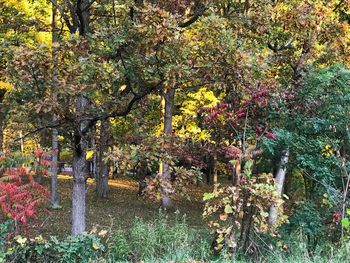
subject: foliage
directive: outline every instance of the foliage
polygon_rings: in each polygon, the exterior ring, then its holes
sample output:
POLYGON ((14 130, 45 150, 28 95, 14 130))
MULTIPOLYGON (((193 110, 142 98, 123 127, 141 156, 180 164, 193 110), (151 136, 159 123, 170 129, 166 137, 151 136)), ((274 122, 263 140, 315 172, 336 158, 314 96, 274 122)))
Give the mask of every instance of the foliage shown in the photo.
MULTIPOLYGON (((34 180, 34 171, 28 171, 28 169, 21 167, 17 167, 9 168, 2 166, 3 170, 0 179, 0 185, 1 221, 11 218, 13 220, 15 233, 18 233, 24 230, 28 230, 30 226, 34 226, 38 221, 39 215, 39 211, 46 211, 45 203, 48 199, 48 190, 34 180)), ((5 161, 6 157, 3 157, 3 165, 9 162, 5 161)))
POLYGON ((14 262, 81 262, 89 262, 101 256, 105 248, 98 236, 90 234, 86 234, 78 237, 74 237, 70 236, 63 240, 58 240, 56 237, 52 236, 47 240, 40 236, 30 239, 20 236, 16 236, 13 240, 12 246, 7 249, 7 260, 14 262))
POLYGON ((314 249, 317 244, 322 244, 319 242, 323 239, 326 232, 325 226, 325 222, 329 217, 329 212, 327 216, 327 208, 320 212, 320 208, 314 203, 309 203, 301 202, 296 208, 293 214, 289 218, 289 224, 284 225, 281 229, 282 233, 282 236, 289 236, 297 233, 301 233, 307 237, 308 244, 309 248, 314 249))
POLYGON ((0 223, 0 262, 2 262, 5 260, 6 254, 6 248, 8 241, 9 235, 12 231, 12 227, 13 223, 9 220, 0 223))
MULTIPOLYGON (((274 181, 271 174, 266 174, 252 175, 251 170, 251 166, 252 162, 248 160, 246 163, 243 182, 239 185, 235 186, 228 186, 219 188, 218 192, 208 193, 204 194, 203 200, 207 201, 203 215, 211 219, 210 226, 215 230, 216 236, 216 244, 215 249, 218 251, 225 247, 228 252, 233 253, 238 249, 244 248, 245 249, 250 248, 254 253, 255 246, 250 244, 253 236, 262 233, 268 233, 270 229, 268 222, 268 208, 272 205, 280 206, 283 202, 281 198, 275 190, 274 181)), ((280 220, 279 224, 283 223, 284 217, 279 216, 280 220)))
POLYGON ((168 187, 170 195, 178 194, 186 196, 187 186, 198 182, 201 178, 202 174, 199 167, 194 165, 198 164, 192 154, 185 148, 180 140, 173 138, 171 146, 167 149, 163 148, 164 140, 150 137, 135 145, 126 145, 122 148, 120 147, 116 147, 107 155, 107 159, 112 161, 117 164, 120 171, 125 173, 130 170, 136 171, 137 179, 146 181, 147 188, 144 191, 146 197, 154 201, 161 199, 161 192, 164 187, 168 187), (164 182, 158 170, 161 162, 169 163, 172 180, 169 185, 163 185, 168 183, 164 182))
MULTIPOLYGON (((299 206, 290 200, 287 207, 292 215, 290 227, 316 239, 327 231, 341 228, 341 236, 347 233, 350 224, 346 212, 350 204, 348 194, 350 179, 350 107, 350 59, 350 19, 349 0, 280 1, 262 0, 237 1, 231 0, 200 1, 196 0, 133 0, 124 1, 64 0, 48 1, 0 0, 0 151, 10 152, 19 148, 26 153, 25 141, 33 143, 40 132, 40 144, 49 145, 51 128, 60 133, 63 142, 70 145, 73 152, 73 212, 78 207, 85 209, 86 159, 98 159, 100 170, 106 160, 112 160, 122 174, 133 176, 149 185, 144 192, 153 200, 159 200, 165 188, 171 195, 186 193, 190 185, 196 184, 204 171, 215 183, 223 174, 232 178, 231 183, 205 195, 205 215, 212 218, 217 234, 215 247, 250 252, 257 249, 252 237, 268 232, 267 209, 272 205, 281 206, 282 202, 276 191, 271 171, 275 171, 284 151, 290 151, 288 167, 299 173, 301 198, 303 205, 299 206), (163 114, 160 109, 161 99, 169 89, 176 90, 172 113, 163 114), (116 139, 106 135, 107 144, 96 142, 94 134, 100 130, 100 122, 110 123, 116 139), (168 115, 173 117, 172 138, 159 139, 160 132, 168 115), (159 171, 163 164, 168 164, 172 180, 165 180, 159 171), (105 157, 103 150, 113 143, 118 145, 105 157), (100 148, 99 156, 91 150, 87 153, 88 144, 94 144, 91 149, 100 148), (330 226, 325 225, 325 217, 331 220, 330 226)), ((33 157, 12 157, 1 160, 0 201, 2 210, 1 219, 13 218, 16 232, 27 224, 28 219, 34 219, 47 198, 47 191, 34 180, 32 175, 47 175, 49 153, 38 150, 33 157)), ((118 234, 115 241, 121 247, 115 258, 124 258, 136 249, 118 234)), ((141 223, 140 234, 129 233, 138 245, 146 247, 138 238, 148 226, 141 223)), ((155 257, 149 246, 149 253, 141 250, 141 257, 155 257)), ((162 229, 158 229, 165 238, 159 240, 166 244, 170 238, 162 229)), ((79 225, 84 226, 85 217, 73 217, 79 225)), ((68 152, 61 154, 62 159, 72 159, 68 152)), ((164 254, 161 247, 154 242, 153 246, 164 254)), ((107 182, 96 177, 96 183, 107 182)), ((280 214, 280 223, 286 219, 280 214)))

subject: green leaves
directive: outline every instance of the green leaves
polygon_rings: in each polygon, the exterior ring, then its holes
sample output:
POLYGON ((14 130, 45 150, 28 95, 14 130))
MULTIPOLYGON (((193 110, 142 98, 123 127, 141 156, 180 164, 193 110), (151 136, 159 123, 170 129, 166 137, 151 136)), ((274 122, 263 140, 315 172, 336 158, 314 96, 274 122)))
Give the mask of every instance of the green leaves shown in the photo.
POLYGON ((233 210, 231 205, 227 204, 224 209, 224 212, 227 214, 233 213, 233 210))
POLYGON ((215 195, 214 193, 204 193, 203 196, 203 201, 207 201, 212 199, 216 196, 215 195))
POLYGON ((348 229, 350 225, 350 221, 349 218, 346 217, 341 220, 341 224, 343 228, 348 229))

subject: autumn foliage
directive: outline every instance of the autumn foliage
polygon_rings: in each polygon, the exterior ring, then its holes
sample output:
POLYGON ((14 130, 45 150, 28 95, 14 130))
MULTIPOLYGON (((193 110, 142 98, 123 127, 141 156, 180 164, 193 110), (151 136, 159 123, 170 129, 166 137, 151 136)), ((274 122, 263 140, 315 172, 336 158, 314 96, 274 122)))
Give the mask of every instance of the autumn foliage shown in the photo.
POLYGON ((0 202, 1 208, 0 217, 0 221, 4 221, 7 219, 13 219, 15 226, 15 231, 27 230, 31 226, 35 226, 39 217, 39 210, 45 210, 45 203, 48 199, 49 193, 47 189, 34 180, 35 171, 31 171, 24 167, 12 167, 10 168, 4 168, 0 177, 0 202))

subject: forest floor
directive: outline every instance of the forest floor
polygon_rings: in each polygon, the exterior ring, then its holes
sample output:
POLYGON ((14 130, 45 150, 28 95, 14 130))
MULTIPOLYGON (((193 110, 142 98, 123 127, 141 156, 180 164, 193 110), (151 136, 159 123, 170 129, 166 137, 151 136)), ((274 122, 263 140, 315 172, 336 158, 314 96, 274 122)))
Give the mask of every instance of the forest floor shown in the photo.
MULTIPOLYGON (((136 218, 140 218, 146 222, 151 222, 159 217, 159 204, 150 202, 138 195, 138 184, 135 180, 125 177, 109 180, 109 197, 106 199, 97 198, 95 194, 95 185, 91 179, 87 183, 91 185, 87 192, 87 232, 95 227, 99 230, 107 230, 111 231, 124 230, 128 229, 132 225, 136 218)), ((59 175, 59 190, 60 204, 61 208, 57 209, 51 209, 45 219, 39 233, 32 232, 35 234, 40 234, 44 236, 54 235, 60 237, 64 237, 70 233, 71 223, 71 210, 72 204, 71 200, 72 184, 72 177, 65 175, 59 175)), ((191 228, 200 229, 206 228, 206 221, 202 218, 203 206, 202 197, 204 192, 210 191, 210 187, 204 184, 200 186, 192 186, 189 190, 190 201, 184 197, 178 197, 174 202, 173 208, 168 211, 167 215, 170 222, 177 218, 185 216, 187 223, 191 228)), ((49 179, 45 177, 44 184, 49 186, 49 179)))

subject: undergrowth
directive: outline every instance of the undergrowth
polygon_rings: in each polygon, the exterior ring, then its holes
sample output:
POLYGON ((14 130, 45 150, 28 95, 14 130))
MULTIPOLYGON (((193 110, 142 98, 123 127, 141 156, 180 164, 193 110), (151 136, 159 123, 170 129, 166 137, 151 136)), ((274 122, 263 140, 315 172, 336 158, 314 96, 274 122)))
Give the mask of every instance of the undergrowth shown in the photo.
MULTIPOLYGON (((161 214, 155 221, 147 222, 137 217, 129 230, 110 231, 107 236, 98 234, 89 234, 78 237, 70 237, 60 240, 54 237, 45 240, 41 236, 31 239, 19 236, 15 237, 10 245, 5 247, 6 231, 1 231, 1 237, 0 262, 83 262, 96 263, 133 262, 156 263, 200 263, 209 262, 226 263, 230 262, 243 263, 315 263, 337 263, 350 262, 350 244, 344 243, 338 247, 330 243, 321 243, 311 251, 305 234, 295 233, 285 238, 283 248, 273 247, 258 255, 239 254, 235 259, 225 257, 224 253, 214 254, 211 247, 213 238, 208 232, 191 228, 187 224, 185 218, 178 219, 174 222, 170 222, 167 217, 161 214)), ((1 230, 6 230, 4 223, 1 230)))

